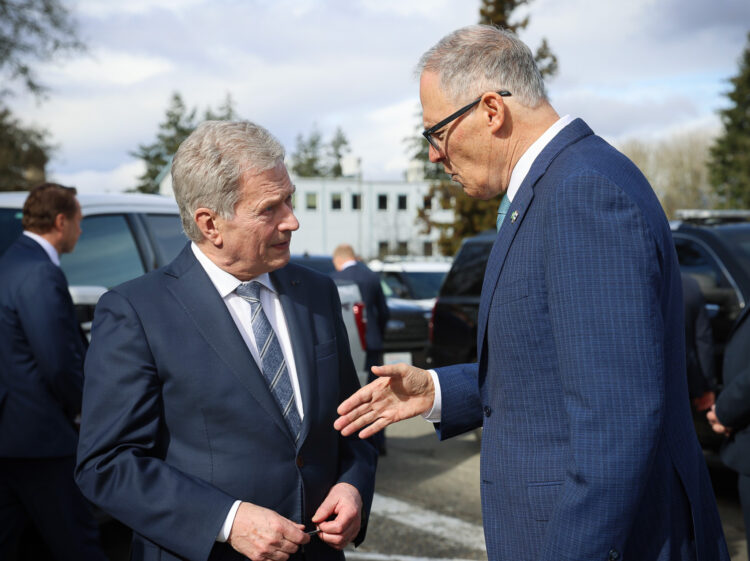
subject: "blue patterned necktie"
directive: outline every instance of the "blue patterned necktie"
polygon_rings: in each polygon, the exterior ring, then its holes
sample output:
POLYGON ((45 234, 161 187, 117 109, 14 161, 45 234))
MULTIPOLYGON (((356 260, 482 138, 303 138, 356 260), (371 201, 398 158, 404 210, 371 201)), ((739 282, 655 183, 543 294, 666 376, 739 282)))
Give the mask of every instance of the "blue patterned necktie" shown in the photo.
POLYGON ((507 213, 511 203, 506 193, 502 199, 498 209, 496 225, 498 232, 507 213))
POLYGON ((262 366, 261 370, 272 394, 281 408, 282 414, 296 442, 299 438, 301 426, 301 419, 295 403, 294 394, 287 365, 278 339, 261 305, 259 297, 261 284, 255 280, 247 283, 243 283, 234 291, 251 305, 251 321, 257 347, 261 360, 262 366))

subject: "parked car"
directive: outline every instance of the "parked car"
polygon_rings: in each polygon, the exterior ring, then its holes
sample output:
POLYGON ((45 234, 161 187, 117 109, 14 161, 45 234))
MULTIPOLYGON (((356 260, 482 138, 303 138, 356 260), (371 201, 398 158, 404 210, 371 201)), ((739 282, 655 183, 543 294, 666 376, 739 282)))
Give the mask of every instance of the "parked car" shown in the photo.
MULTIPOLYGON (((678 220, 670 222, 677 255, 681 270, 696 278, 706 299, 706 306, 713 327, 717 379, 721 388, 721 370, 723 354, 732 325, 750 298, 750 211, 677 211, 678 220)), ((496 234, 495 230, 489 230, 463 242, 444 281, 434 307, 431 321, 429 353, 434 367, 477 360, 477 315, 485 268, 496 234)), ((706 450, 716 450, 721 439, 711 431, 702 414, 694 417, 699 439, 706 450)))
MULTIPOLYGON (((65 273, 79 320, 86 334, 90 330, 96 304, 100 296, 110 288, 171 262, 187 243, 187 238, 183 232, 177 205, 174 199, 157 195, 135 194, 94 194, 80 193, 77 197, 81 205, 83 217, 81 225, 82 232, 74 252, 61 255, 61 267, 65 273)), ((22 232, 22 207, 28 193, 24 192, 0 193, 0 255, 4 252, 22 232)), ((355 316, 361 298, 357 284, 342 282, 337 284, 353 357, 359 370, 364 363, 364 351, 360 339, 355 316)), ((359 372, 360 382, 366 378, 363 372, 359 372)))
MULTIPOLYGON (((384 340, 384 359, 386 363, 399 362, 406 362, 422 367, 426 365, 427 325, 424 308, 420 305, 406 300, 395 298, 387 298, 390 316, 386 329, 384 340)), ((327 274, 332 274, 335 270, 331 257, 326 255, 297 254, 292 256, 291 261, 327 274)), ((358 341, 363 349, 365 348, 365 324, 367 320, 364 305, 355 307, 355 316, 359 337, 358 341)), ((360 361, 355 357, 355 363, 359 369, 364 363, 364 358, 360 361)), ((351 339, 351 345, 355 346, 355 341, 351 339)))
POLYGON ((431 363, 427 350, 429 343, 429 322, 436 297, 443 281, 451 265, 450 260, 436 259, 393 258, 385 260, 373 260, 367 265, 381 276, 381 283, 391 314, 386 330, 385 341, 387 352, 384 362, 409 362, 420 367, 429 367, 431 363))
POLYGON ((401 259, 373 260, 368 265, 372 270, 379 273, 386 297, 394 297, 409 300, 427 310, 431 310, 444 279, 451 267, 451 259, 423 259, 399 258, 401 259))

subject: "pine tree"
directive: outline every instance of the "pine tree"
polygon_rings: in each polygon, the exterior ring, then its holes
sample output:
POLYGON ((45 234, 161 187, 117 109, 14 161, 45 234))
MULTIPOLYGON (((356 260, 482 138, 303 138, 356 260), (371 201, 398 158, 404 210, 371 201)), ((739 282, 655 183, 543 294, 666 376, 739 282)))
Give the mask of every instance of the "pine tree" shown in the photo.
POLYGON ((304 137, 301 133, 296 136, 296 147, 292 157, 292 170, 294 174, 300 177, 320 177, 325 175, 322 159, 322 151, 323 147, 321 134, 315 124, 308 136, 304 137))
POLYGON ((342 159, 350 150, 349 141, 341 128, 337 127, 333 137, 327 146, 328 156, 330 163, 326 172, 327 176, 336 178, 343 176, 342 165, 342 159))
POLYGON ((8 109, 0 106, 0 191, 15 190, 27 190, 44 181, 45 177, 44 171, 51 149, 46 140, 47 135, 45 131, 22 125, 11 113, 8 109))
POLYGON ((711 157, 709 161, 709 176, 719 200, 719 205, 725 208, 750 208, 750 34, 749 32, 746 47, 739 61, 739 72, 730 81, 734 88, 727 94, 732 106, 720 111, 720 115, 725 131, 716 140, 711 149, 711 157))
MULTIPOLYGON (((193 131, 200 122, 196 119, 197 113, 197 108, 189 109, 178 92, 173 92, 163 123, 159 123, 159 130, 156 141, 150 144, 141 144, 131 155, 143 160, 146 166, 145 172, 138 178, 140 183, 134 190, 146 193, 157 193, 159 189, 156 179, 168 164, 180 145, 193 131)), ((215 111, 208 107, 204 113, 204 120, 232 120, 237 118, 233 100, 229 93, 223 102, 215 111)))

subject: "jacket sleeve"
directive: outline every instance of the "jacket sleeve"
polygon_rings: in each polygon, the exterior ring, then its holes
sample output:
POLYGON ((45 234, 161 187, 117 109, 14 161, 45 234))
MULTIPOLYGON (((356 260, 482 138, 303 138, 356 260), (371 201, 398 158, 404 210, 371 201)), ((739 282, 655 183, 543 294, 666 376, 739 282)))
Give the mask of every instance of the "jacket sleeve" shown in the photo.
POLYGON ((441 422, 434 425, 439 438, 443 440, 453 437, 482 426, 483 422, 483 415, 478 384, 478 363, 467 363, 435 369, 440 383, 442 409, 441 414, 441 422))
POLYGON ((560 381, 569 425, 570 455, 559 497, 549 520, 540 560, 575 561, 600 559, 613 547, 622 551, 643 493, 663 425, 666 386, 664 344, 666 326, 661 315, 664 251, 668 251, 663 240, 656 240, 640 209, 617 185, 594 171, 567 178, 557 189, 553 208, 547 209, 544 230, 545 278, 560 381))
POLYGON ((745 429, 750 423, 750 363, 745 368, 732 379, 731 383, 724 387, 716 402, 716 414, 720 422, 725 426, 730 427, 735 431, 745 429))
POLYGON ((68 286, 62 271, 55 265, 49 262, 41 264, 30 273, 16 295, 18 314, 28 341, 37 362, 38 370, 46 385, 61 405, 71 420, 80 412, 83 381, 83 364, 85 351, 68 286))
POLYGON ((166 422, 161 401, 161 384, 143 327, 137 314, 125 296, 113 290, 102 297, 96 309, 91 346, 86 359, 82 419, 75 478, 84 495, 95 504, 150 540, 186 559, 198 561, 207 559, 234 499, 207 482, 178 470, 164 461, 166 422))

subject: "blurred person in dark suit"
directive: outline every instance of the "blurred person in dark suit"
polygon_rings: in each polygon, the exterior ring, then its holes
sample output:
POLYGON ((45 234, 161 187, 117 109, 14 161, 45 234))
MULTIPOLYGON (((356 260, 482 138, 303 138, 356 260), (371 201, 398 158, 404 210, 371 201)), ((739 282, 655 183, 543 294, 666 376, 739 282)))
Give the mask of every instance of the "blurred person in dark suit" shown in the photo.
MULTIPOLYGON (((350 280, 356 283, 366 307, 366 358, 364 368, 368 375, 368 382, 374 381, 375 377, 371 371, 371 367, 383 365, 383 351, 386 326, 389 318, 389 311, 382 288, 379 275, 368 268, 364 263, 357 259, 352 246, 348 244, 341 244, 335 248, 332 258, 336 271, 332 276, 341 279, 350 280)), ((369 439, 376 446, 381 456, 386 453, 385 431, 381 431, 369 439)))
POLYGON ((14 559, 33 544, 24 544, 21 539, 25 527, 32 523, 54 560, 104 560, 99 543, 98 531, 89 506, 73 481, 74 458, 78 436, 75 420, 81 409, 85 340, 79 326, 65 276, 59 266, 59 255, 73 251, 80 234, 81 211, 74 189, 48 182, 32 190, 24 203, 22 222, 25 231, 0 259, 0 355, 3 365, 0 371, 0 559, 14 559))
POLYGON ((733 327, 730 338, 725 350, 723 365, 723 388, 715 403, 707 413, 707 417, 714 431, 727 437, 719 453, 725 465, 738 473, 738 486, 745 524, 747 544, 750 549, 750 321, 748 321, 749 309, 745 309, 733 327))
POLYGON ((698 283, 692 276, 686 273, 681 273, 684 307, 684 316, 686 343, 686 361, 688 388, 689 397, 694 408, 697 412, 705 412, 714 404, 715 398, 716 382, 714 374, 714 357, 713 334, 709 318, 705 306, 705 299, 698 283))

